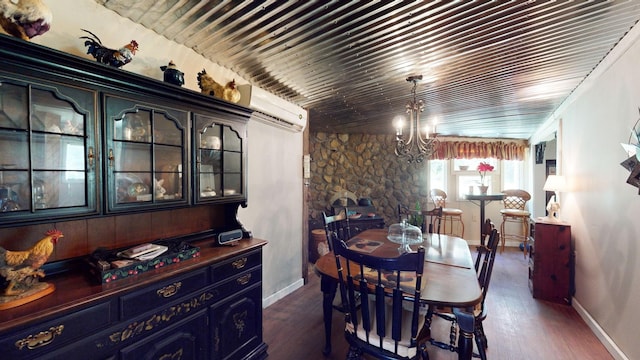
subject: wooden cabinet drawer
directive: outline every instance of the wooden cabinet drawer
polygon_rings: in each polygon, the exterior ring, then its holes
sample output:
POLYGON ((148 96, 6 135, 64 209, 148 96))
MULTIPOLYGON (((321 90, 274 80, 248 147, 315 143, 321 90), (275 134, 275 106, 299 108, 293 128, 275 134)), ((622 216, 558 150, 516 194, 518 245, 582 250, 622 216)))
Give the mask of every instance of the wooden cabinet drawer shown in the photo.
POLYGON ((235 275, 261 265, 261 250, 250 252, 242 255, 211 266, 211 272, 212 282, 215 283, 223 281, 235 275))
POLYGON ((207 286, 207 275, 206 270, 203 270, 165 281, 158 284, 130 294, 125 295, 120 298, 120 315, 121 319, 127 319, 133 316, 137 315, 155 308, 161 307, 174 300, 202 289, 207 286))
POLYGON ((219 295, 218 299, 223 299, 230 295, 235 294, 256 284, 261 282, 262 273, 261 271, 261 267, 254 268, 254 270, 242 273, 219 284, 215 289, 219 295))
POLYGON ((104 302, 28 328, 5 337, 0 340, 0 357, 10 359, 28 359, 37 357, 42 353, 61 346, 74 340, 80 339, 101 329, 106 327, 115 320, 112 302, 104 302))

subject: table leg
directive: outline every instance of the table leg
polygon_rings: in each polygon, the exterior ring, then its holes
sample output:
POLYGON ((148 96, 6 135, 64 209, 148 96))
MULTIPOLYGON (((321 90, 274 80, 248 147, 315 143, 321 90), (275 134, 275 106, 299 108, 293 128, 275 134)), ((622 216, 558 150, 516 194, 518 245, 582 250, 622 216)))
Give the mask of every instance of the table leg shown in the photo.
POLYGON ((337 288, 337 281, 329 276, 321 275, 321 290, 323 294, 323 314, 325 330, 325 346, 322 353, 326 356, 331 353, 331 333, 332 327, 333 305, 333 301, 336 294, 337 288))
POLYGON ((480 200, 480 241, 482 246, 485 246, 485 239, 483 235, 483 230, 485 219, 485 202, 484 200, 480 200))
POLYGON ((474 322, 475 320, 472 312, 468 312, 457 308, 453 308, 453 312, 456 317, 460 331, 459 330, 458 347, 458 360, 471 360, 473 352, 473 342, 474 322))

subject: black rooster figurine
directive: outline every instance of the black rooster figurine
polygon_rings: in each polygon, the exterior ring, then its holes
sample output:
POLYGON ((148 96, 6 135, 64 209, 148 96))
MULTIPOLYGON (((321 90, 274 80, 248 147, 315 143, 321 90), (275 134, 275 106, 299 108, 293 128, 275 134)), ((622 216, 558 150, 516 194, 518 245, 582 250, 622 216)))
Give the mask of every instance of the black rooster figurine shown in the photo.
POLYGON ((101 40, 96 35, 89 31, 84 29, 80 29, 90 34, 92 36, 83 36, 79 38, 86 40, 84 44, 87 48, 87 54, 91 54, 98 62, 119 68, 120 67, 131 62, 138 49, 138 43, 134 40, 117 50, 108 48, 102 45, 101 40))
POLYGON ((167 66, 161 66, 160 68, 164 73, 164 82, 170 83, 175 85, 182 86, 184 83, 184 73, 177 69, 175 63, 171 60, 167 66))

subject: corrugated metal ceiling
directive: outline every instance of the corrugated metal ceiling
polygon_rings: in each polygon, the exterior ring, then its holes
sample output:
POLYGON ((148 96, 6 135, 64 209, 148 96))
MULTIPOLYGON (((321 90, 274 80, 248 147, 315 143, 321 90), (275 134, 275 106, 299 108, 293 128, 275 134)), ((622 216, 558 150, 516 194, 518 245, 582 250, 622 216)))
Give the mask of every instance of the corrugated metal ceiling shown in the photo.
POLYGON ((95 0, 100 4, 172 40, 190 47, 207 58, 238 73, 251 83, 310 110, 310 131, 381 133, 393 133, 392 118, 403 113, 411 91, 411 84, 405 80, 409 75, 422 74, 425 79, 418 84, 418 97, 427 103, 422 122, 438 117, 438 132, 443 135, 516 138, 525 139, 545 120, 596 66, 640 18, 640 2, 630 1, 245 1, 141 0, 134 2, 119 0, 95 0))

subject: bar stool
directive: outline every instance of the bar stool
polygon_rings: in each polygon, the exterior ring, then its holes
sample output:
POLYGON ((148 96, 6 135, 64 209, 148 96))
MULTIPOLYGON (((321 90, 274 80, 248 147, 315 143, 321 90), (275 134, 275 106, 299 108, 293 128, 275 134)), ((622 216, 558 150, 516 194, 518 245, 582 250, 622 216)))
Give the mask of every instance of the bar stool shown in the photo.
POLYGON ((460 209, 454 208, 450 208, 446 207, 446 200, 447 196, 446 192, 440 189, 433 188, 430 193, 431 199, 434 204, 436 208, 441 207, 442 209, 442 215, 444 227, 443 234, 447 234, 447 220, 449 220, 450 228, 450 234, 453 233, 453 222, 456 221, 460 223, 461 231, 460 237, 464 239, 464 224, 462 219, 463 211, 460 209))
POLYGON ((527 244, 529 228, 529 222, 530 212, 525 209, 526 202, 531 199, 531 195, 526 190, 515 189, 511 190, 505 190, 501 192, 505 195, 503 202, 504 209, 500 210, 503 219, 500 232, 501 234, 501 253, 503 252, 507 238, 514 239, 522 242, 524 246, 524 254, 526 257, 527 251, 527 244), (521 233, 517 234, 509 233, 505 232, 505 224, 510 222, 521 224, 521 233))

